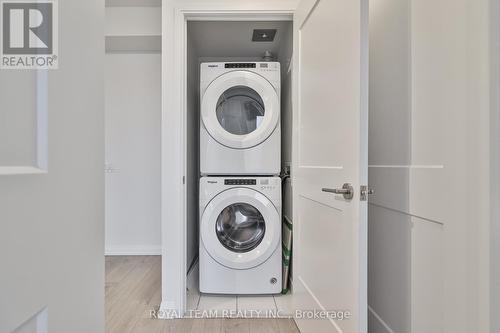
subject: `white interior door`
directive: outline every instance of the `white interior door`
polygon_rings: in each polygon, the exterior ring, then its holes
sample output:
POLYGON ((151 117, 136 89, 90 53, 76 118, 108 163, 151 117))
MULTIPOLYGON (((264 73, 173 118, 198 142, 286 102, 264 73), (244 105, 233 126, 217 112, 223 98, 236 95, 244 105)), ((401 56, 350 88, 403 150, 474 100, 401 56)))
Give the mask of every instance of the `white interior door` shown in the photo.
POLYGON ((107 53, 106 57, 105 82, 106 93, 105 112, 105 155, 106 169, 105 208, 106 214, 105 243, 106 255, 158 255, 161 251, 160 222, 161 198, 161 163, 160 159, 161 125, 161 55, 141 53, 107 53))
POLYGON ((59 45, 59 69, 43 70, 0 69, 0 325, 0 332, 31 333, 49 332, 54 333, 83 333, 104 331, 104 179, 103 170, 104 158, 104 87, 103 76, 104 50, 103 40, 104 22, 104 1, 59 1, 59 7, 52 17, 60 27, 58 36, 53 36, 59 45))
POLYGON ((294 305, 296 309, 319 310, 329 311, 330 319, 297 319, 297 323, 302 332, 367 332, 367 203, 360 198, 360 186, 367 183, 367 113, 368 9, 368 0, 303 0, 300 4, 294 19, 295 59, 294 155, 293 159, 294 213, 295 236, 294 243, 294 305), (326 192, 322 189, 341 189, 346 182, 353 188, 353 199, 346 199, 343 195, 326 192), (335 320, 332 316, 340 311, 344 314, 350 313, 350 317, 343 320, 335 320))

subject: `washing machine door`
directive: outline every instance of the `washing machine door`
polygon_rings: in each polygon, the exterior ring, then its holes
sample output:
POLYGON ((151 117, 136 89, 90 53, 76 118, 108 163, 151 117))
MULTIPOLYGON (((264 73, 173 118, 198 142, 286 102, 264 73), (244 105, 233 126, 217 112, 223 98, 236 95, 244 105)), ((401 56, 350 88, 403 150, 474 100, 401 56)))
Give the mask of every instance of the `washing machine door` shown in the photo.
POLYGON ((202 98, 201 107, 201 115, 203 123, 208 132, 216 141, 225 146, 236 149, 244 149, 253 147, 265 141, 273 132, 278 125, 280 112, 278 94, 269 81, 256 73, 245 71, 234 71, 222 75, 213 81, 207 88, 202 98))
POLYGON ((280 216, 271 201, 265 196, 257 191, 246 188, 234 188, 225 191, 216 196, 207 206, 202 215, 200 230, 202 244, 213 259, 225 266, 234 269, 248 269, 259 265, 267 260, 273 253, 279 245, 281 237, 280 216))

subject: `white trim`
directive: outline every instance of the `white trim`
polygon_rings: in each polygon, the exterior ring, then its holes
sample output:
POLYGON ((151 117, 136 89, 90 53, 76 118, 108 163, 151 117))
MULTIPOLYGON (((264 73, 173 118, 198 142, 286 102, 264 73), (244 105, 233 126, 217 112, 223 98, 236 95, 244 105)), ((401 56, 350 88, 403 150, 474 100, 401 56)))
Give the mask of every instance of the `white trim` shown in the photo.
MULTIPOLYGON (((360 31, 361 35, 360 46, 361 67, 360 80, 361 84, 360 93, 360 108, 361 112, 360 123, 360 129, 361 135, 359 148, 361 153, 360 160, 359 181, 363 184, 368 184, 369 161, 368 157, 369 151, 369 140, 368 136, 369 130, 369 0, 360 0, 361 20, 361 24, 360 31)), ((368 332, 368 231, 368 203, 360 201, 359 206, 359 213, 358 240, 359 244, 358 253, 358 272, 359 276, 358 287, 359 324, 358 328, 360 332, 368 332)))
POLYGON ((186 111, 185 107, 186 93, 186 62, 187 20, 292 20, 297 3, 287 1, 243 2, 207 0, 202 2, 163 0, 162 35, 162 80, 163 84, 162 95, 162 241, 163 247, 162 256, 162 304, 161 309, 170 310, 174 309, 180 318, 186 310, 187 259, 186 248, 186 188, 182 180, 186 173, 186 151, 185 147, 186 137, 186 111))
POLYGON ((500 187, 500 1, 496 0, 491 0, 490 5, 491 32, 490 41, 490 70, 491 74, 490 81, 490 146, 490 184, 490 240, 490 263, 490 298, 489 302, 490 332, 500 332, 500 318, 498 314, 500 311, 500 287, 498 283, 500 276, 500 210, 498 203, 500 200, 500 194, 498 190, 500 187))
POLYGON ((367 167, 371 168, 375 168, 404 169, 444 169, 444 165, 370 165, 367 167))
POLYGON ((249 11, 245 14, 236 13, 235 11, 217 12, 213 12, 207 11, 203 13, 192 13, 188 11, 185 11, 186 15, 185 16, 187 21, 261 21, 265 19, 267 21, 289 21, 293 20, 293 15, 289 13, 275 12, 269 11, 265 13, 256 11, 249 11), (265 14, 265 17, 262 16, 265 14))
POLYGON ((128 255, 126 256, 143 255, 161 255, 162 253, 160 245, 156 246, 146 245, 134 245, 132 246, 106 246, 105 251, 105 256, 123 256, 128 255))
POLYGON ((43 174, 47 173, 47 171, 42 169, 31 166, 11 166, 13 167, 6 166, 2 166, 4 167, 0 167, 0 175, 18 175, 39 174, 43 174))
POLYGON ((158 318, 161 319, 176 319, 181 318, 185 315, 184 314, 179 312, 178 308, 175 303, 176 302, 170 302, 166 301, 166 302, 162 301, 158 312, 158 318))
POLYGON ((46 172, 48 171, 48 70, 39 70, 37 73, 37 94, 36 98, 37 102, 37 131, 36 166, 39 170, 46 172))

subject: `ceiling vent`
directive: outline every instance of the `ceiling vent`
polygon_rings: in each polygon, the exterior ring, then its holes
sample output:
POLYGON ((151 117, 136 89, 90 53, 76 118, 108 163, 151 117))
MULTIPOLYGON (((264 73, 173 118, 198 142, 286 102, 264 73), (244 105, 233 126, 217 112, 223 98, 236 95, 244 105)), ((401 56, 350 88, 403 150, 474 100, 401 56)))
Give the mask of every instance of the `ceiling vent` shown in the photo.
POLYGON ((253 32, 252 41, 255 42, 273 42, 277 31, 276 29, 254 29, 253 32))

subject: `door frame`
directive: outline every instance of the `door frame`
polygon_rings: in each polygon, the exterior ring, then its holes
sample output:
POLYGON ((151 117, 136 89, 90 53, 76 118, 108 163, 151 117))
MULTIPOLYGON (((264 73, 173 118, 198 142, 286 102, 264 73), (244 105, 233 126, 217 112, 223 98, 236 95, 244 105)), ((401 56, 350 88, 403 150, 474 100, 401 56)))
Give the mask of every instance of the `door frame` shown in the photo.
POLYGON ((490 171, 490 193, 489 191, 490 219, 488 228, 489 234, 489 254, 490 259, 488 264, 490 264, 489 289, 490 296, 489 303, 490 331, 493 332, 500 330, 500 319, 497 315, 500 310, 500 288, 496 282, 500 279, 500 208, 498 204, 500 201, 500 192, 497 190, 500 186, 500 0, 490 0, 490 65, 489 63, 491 73, 490 82, 490 171))
POLYGON ((187 121, 186 89, 187 77, 187 21, 293 21, 296 5, 294 1, 276 1, 259 2, 252 4, 236 3, 230 0, 221 1, 207 0, 202 3, 188 1, 162 0, 162 83, 164 88, 162 92, 162 193, 161 205, 162 245, 162 300, 158 316, 166 318, 182 318, 186 310, 187 260, 187 189, 185 183, 185 177, 187 173, 187 121))

